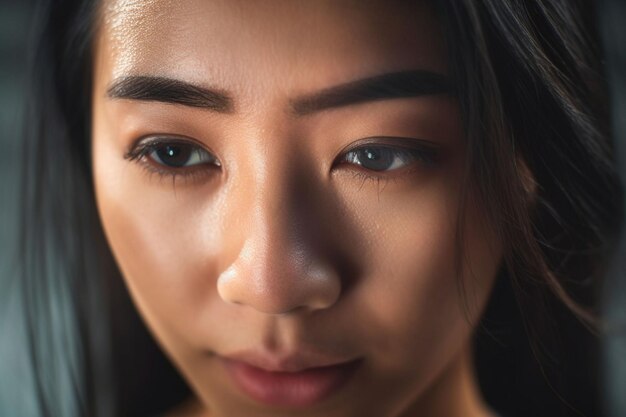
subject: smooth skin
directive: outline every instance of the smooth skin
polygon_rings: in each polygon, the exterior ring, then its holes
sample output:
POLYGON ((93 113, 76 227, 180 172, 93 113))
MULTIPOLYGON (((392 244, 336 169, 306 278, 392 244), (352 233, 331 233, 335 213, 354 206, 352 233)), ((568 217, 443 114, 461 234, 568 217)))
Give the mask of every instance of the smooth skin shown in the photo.
POLYGON ((293 106, 330 88, 390 73, 424 71, 445 77, 449 74, 442 29, 432 9, 424 2, 251 0, 103 0, 96 41, 93 98, 93 167, 98 209, 111 248, 138 309, 152 332, 196 394, 187 404, 169 414, 219 417, 290 416, 325 417, 490 416, 475 381, 471 352, 471 336, 490 293, 502 257, 501 247, 471 189, 465 210, 464 255, 458 269, 457 222, 464 175, 465 148, 458 103, 452 94, 432 93, 302 107, 293 106), (225 372, 219 357, 249 350, 275 355, 309 351, 345 360, 362 359, 362 364, 348 384, 313 406, 298 410, 263 405, 242 394, 225 372), (164 77, 217 93, 226 102, 175 102, 153 94, 154 83, 134 95, 117 84, 129 77, 164 77), (465 299, 459 290, 459 279, 465 279, 465 299))

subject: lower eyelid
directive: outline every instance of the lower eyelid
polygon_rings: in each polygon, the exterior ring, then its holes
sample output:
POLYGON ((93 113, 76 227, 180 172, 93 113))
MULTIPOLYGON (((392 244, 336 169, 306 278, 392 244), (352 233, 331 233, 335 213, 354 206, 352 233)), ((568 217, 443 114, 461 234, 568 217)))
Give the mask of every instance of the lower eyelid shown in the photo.
POLYGON ((170 179, 174 185, 181 181, 183 183, 189 183, 202 182, 211 178, 215 178, 215 173, 212 165, 204 166, 202 164, 181 168, 168 168, 165 166, 146 159, 145 157, 138 161, 143 171, 149 175, 150 177, 155 174, 162 180, 170 179))

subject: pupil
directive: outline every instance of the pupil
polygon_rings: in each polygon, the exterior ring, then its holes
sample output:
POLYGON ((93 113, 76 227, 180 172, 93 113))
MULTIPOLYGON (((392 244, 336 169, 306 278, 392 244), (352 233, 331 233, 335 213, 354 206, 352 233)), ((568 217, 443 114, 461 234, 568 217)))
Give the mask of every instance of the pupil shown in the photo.
POLYGON ((181 167, 185 165, 189 160, 191 153, 191 148, 179 145, 166 145, 156 150, 156 152, 160 160, 166 165, 174 167, 181 167))
POLYGON ((388 169, 391 165, 393 161, 393 157, 392 152, 386 149, 376 148, 365 148, 357 152, 360 165, 367 169, 377 171, 382 171, 388 169))

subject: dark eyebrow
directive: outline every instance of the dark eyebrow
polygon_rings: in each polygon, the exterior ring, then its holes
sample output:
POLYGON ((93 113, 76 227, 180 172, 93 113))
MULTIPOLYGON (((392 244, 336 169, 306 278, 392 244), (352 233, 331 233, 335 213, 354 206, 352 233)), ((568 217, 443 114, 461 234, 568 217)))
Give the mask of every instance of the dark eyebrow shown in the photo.
POLYGON ((291 101, 291 106, 294 113, 298 115, 306 115, 322 110, 371 101, 398 98, 418 97, 423 95, 444 94, 455 94, 454 87, 445 75, 423 70, 408 71, 384 74, 328 88, 316 93, 298 98, 291 101))
MULTIPOLYGON (((318 92, 291 100, 292 111, 297 115, 305 115, 328 109, 377 100, 413 97, 437 94, 455 94, 455 89, 445 75, 433 72, 420 70, 384 74, 331 87, 318 92)), ((233 112, 233 101, 227 94, 217 90, 201 87, 184 81, 163 77, 134 75, 121 77, 114 80, 107 89, 107 96, 111 98, 145 101, 155 101, 207 109, 223 113, 233 112)))
POLYGON ((107 89, 107 96, 111 98, 145 101, 154 101, 206 109, 224 113, 233 112, 233 106, 231 98, 226 94, 216 90, 201 87, 182 81, 163 77, 141 76, 125 76, 114 80, 107 89))

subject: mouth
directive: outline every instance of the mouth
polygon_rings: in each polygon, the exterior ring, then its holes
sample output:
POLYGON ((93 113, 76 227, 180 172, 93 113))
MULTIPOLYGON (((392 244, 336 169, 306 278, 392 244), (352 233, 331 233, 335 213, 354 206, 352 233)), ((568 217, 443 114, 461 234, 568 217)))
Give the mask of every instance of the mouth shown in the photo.
POLYGON ((255 401, 269 406, 302 408, 311 406, 324 400, 346 384, 362 362, 362 359, 351 360, 342 362, 323 360, 311 361, 302 359, 295 355, 283 360, 274 360, 254 355, 243 355, 234 357, 221 357, 223 364, 234 383, 242 392, 255 401))

